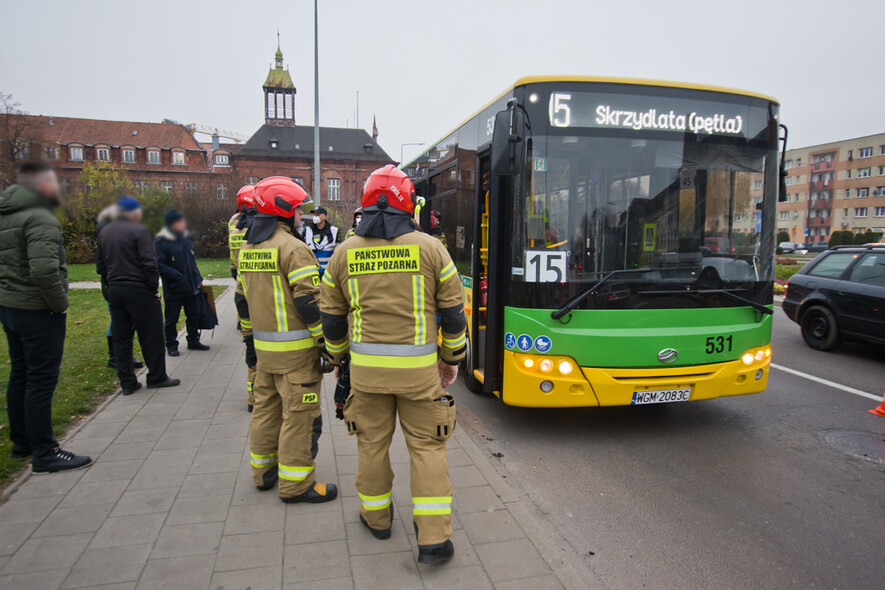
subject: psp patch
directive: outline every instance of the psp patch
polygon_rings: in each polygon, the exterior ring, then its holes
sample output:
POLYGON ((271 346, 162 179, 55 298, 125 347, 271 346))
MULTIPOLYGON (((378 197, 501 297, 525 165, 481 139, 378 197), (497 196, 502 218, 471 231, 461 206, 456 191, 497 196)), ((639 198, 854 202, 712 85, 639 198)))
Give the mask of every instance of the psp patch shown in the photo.
POLYGON ((321 285, 321 280, 319 276, 318 275, 314 275, 313 274, 312 279, 313 286, 318 287, 321 285))
POLYGON ((241 249, 238 261, 238 272, 278 272, 278 249, 274 248, 272 249, 241 249))
POLYGON ((302 403, 316 403, 318 400, 318 395, 315 393, 304 393, 302 399, 302 403))
POLYGON ((420 247, 416 244, 347 249, 348 274, 352 276, 361 275, 394 272, 420 272, 420 247))

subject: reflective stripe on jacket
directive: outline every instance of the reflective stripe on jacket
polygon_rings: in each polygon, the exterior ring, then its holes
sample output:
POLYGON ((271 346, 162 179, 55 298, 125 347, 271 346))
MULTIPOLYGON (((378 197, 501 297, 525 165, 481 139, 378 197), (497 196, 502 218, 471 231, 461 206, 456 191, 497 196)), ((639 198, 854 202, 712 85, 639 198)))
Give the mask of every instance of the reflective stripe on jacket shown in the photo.
POLYGON ((229 244, 231 267, 232 270, 236 270, 239 251, 244 241, 246 232, 248 228, 238 229, 237 225, 241 217, 242 213, 238 212, 231 217, 228 224, 229 234, 229 244))

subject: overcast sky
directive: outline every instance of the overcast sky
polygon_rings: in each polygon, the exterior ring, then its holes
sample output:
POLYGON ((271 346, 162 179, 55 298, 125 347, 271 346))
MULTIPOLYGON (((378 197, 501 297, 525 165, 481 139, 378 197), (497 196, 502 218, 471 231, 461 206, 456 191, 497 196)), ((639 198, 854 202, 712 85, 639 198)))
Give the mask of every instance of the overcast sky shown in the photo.
MULTIPOLYGON (((782 103, 782 120, 789 125, 792 148, 885 131, 884 0, 679 0, 625 0, 604 2, 588 0, 472 0, 422 1, 320 0, 320 122, 327 126, 354 126, 357 90, 360 94, 360 126, 370 131, 373 115, 377 116, 381 146, 398 161, 402 143, 435 141, 521 76, 533 74, 582 74, 670 79, 742 88, 776 96, 782 103)), ((313 3, 308 0, 282 2, 233 0, 124 2, 99 0, 72 2, 0 0, 0 91, 13 94, 25 111, 36 114, 144 121, 171 119, 228 129, 250 136, 263 122, 261 85, 275 53, 278 27, 285 59, 297 87, 297 124, 313 124, 313 3)), ((422 148, 405 146, 406 159, 422 148)))

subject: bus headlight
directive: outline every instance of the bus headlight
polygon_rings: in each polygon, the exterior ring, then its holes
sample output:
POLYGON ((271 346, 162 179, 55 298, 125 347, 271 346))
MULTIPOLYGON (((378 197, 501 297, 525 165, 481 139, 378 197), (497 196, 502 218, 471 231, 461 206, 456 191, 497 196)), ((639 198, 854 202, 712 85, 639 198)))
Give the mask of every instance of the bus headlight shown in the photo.
POLYGON ((752 364, 754 360, 754 356, 751 352, 747 352, 742 356, 742 360, 744 364, 748 366, 752 364))
POLYGON ((551 371, 553 367, 553 362, 549 359, 543 359, 539 364, 539 368, 542 372, 547 373, 551 371))
POLYGON ((524 366, 529 369, 533 367, 534 365, 534 359, 530 358, 525 358, 523 361, 524 366))
POLYGON ((558 368, 559 372, 563 375, 568 375, 572 372, 573 368, 572 364, 568 360, 564 360, 560 362, 558 368))
POLYGON ((760 350, 756 352, 755 357, 754 357, 757 362, 761 362, 765 359, 765 355, 763 350, 760 350))

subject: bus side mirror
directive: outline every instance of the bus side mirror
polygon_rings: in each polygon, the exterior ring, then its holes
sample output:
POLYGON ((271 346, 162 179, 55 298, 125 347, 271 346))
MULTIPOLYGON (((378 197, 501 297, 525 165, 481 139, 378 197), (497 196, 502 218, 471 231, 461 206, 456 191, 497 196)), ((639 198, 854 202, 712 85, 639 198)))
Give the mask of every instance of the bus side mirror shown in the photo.
POLYGON ((525 164, 528 140, 530 136, 530 128, 525 111, 517 105, 514 98, 508 104, 508 109, 496 113, 491 151, 491 163, 494 174, 501 176, 513 176, 518 174, 525 164))
POLYGON ((788 197, 786 185, 786 179, 788 175, 786 168, 786 157, 788 133, 787 125, 779 124, 779 131, 784 132, 778 138, 781 143, 781 154, 779 170, 778 198, 778 202, 788 202, 788 197))

